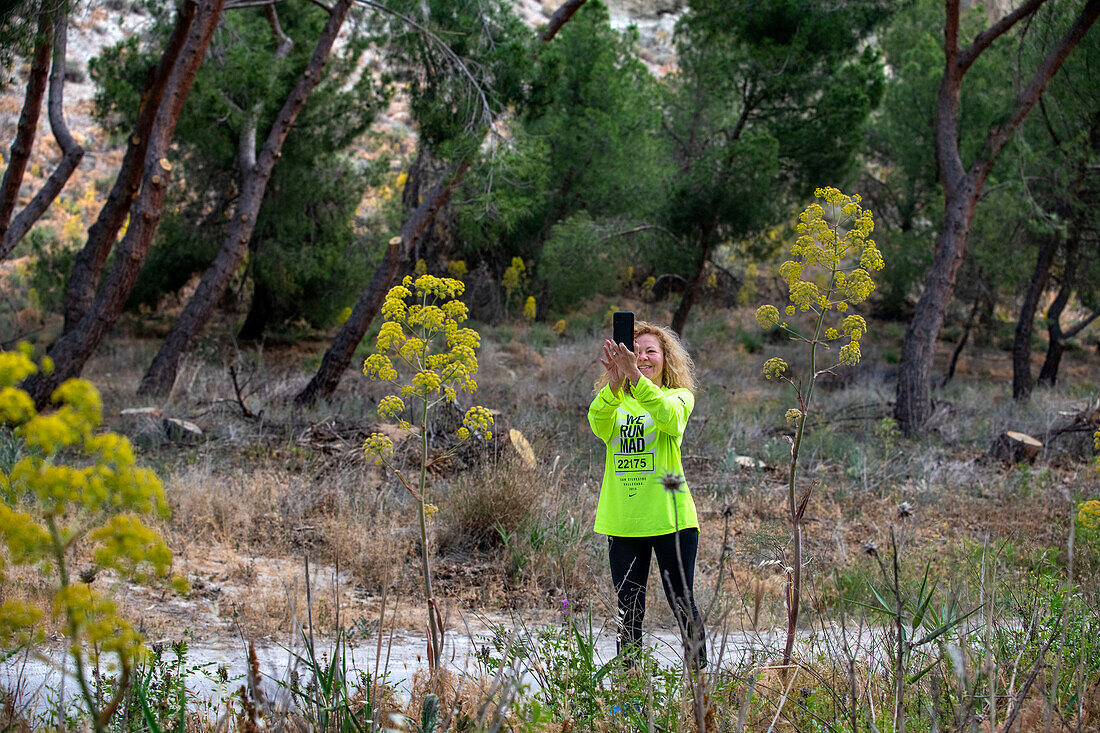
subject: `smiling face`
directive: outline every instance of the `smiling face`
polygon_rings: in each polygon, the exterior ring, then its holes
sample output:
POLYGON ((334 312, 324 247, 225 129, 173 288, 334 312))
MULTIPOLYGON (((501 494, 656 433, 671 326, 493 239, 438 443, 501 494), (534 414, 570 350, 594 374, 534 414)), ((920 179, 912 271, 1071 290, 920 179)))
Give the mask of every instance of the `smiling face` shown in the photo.
POLYGON ((639 336, 635 340, 634 349, 638 368, 641 373, 654 384, 658 386, 663 386, 664 363, 664 353, 660 342, 656 335, 646 333, 639 336))

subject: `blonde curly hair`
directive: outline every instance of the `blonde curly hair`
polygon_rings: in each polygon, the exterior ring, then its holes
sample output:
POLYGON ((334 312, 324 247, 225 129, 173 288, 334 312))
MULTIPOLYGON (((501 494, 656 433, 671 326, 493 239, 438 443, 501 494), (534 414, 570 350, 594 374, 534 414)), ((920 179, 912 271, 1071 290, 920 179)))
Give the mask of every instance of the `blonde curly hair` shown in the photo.
MULTIPOLYGON (((664 360, 660 386, 676 389, 682 388, 694 393, 697 388, 694 363, 677 334, 667 327, 643 321, 635 321, 634 338, 644 335, 652 335, 657 338, 662 350, 664 360)), ((596 381, 594 387, 597 392, 609 383, 609 375, 605 370, 596 381)))

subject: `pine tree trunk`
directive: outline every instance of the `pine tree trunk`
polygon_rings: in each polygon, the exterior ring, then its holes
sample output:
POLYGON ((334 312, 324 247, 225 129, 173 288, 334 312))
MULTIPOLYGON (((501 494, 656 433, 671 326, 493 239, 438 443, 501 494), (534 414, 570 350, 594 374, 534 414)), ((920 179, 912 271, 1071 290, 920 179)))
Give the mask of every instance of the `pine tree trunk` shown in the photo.
POLYGON ((542 42, 549 42, 565 24, 587 0, 566 0, 552 15, 541 37, 542 42))
POLYGON ((925 286, 906 332, 900 360, 895 408, 895 416, 902 430, 910 435, 926 422, 931 412, 931 398, 930 389, 935 345, 942 327, 947 304, 950 302, 977 200, 977 189, 970 185, 970 194, 945 211, 944 230, 938 239, 934 260, 927 276, 925 286))
POLYGON ((49 81, 48 114, 52 133, 62 152, 62 157, 48 179, 31 200, 15 217, 0 243, 0 258, 6 256, 30 230, 33 225, 45 212, 64 187, 84 156, 84 149, 77 144, 69 130, 64 118, 63 92, 65 83, 68 17, 64 12, 58 11, 54 19, 52 60, 49 81))
POLYGON ((975 206, 989 172, 1000 153, 1040 96, 1046 85, 1100 14, 1100 0, 1088 0, 1065 34, 1053 45, 1020 92, 1005 121, 989 130, 981 155, 967 169, 960 158, 958 125, 961 85, 966 72, 989 46, 1018 23, 1036 13, 1046 0, 1029 0, 982 32, 965 48, 959 49, 960 0, 946 0, 945 45, 945 66, 937 103, 935 129, 936 160, 945 197, 944 217, 933 262, 926 278, 925 288, 907 330, 901 356, 894 414, 904 435, 913 435, 919 431, 931 413, 931 377, 935 343, 941 329, 945 310, 953 292, 958 269, 964 254, 975 206))
POLYGON ((49 352, 55 367, 51 374, 39 373, 27 379, 23 385, 39 407, 44 406, 55 388, 65 380, 79 375, 90 356, 116 322, 141 270, 162 212, 172 166, 166 157, 182 108, 223 10, 225 0, 201 0, 186 41, 168 81, 153 124, 144 162, 140 191, 132 207, 131 222, 119 247, 112 269, 97 293, 91 308, 75 327, 56 342, 49 352))
POLYGON ((954 350, 942 384, 945 385, 954 377, 960 357, 967 343, 978 313, 981 303, 982 294, 980 289, 976 296, 962 333, 954 350))
MULTIPOLYGON (((169 393, 176 379, 180 357, 207 322, 233 275, 245 257, 269 180, 286 138, 296 118, 322 77, 322 71, 328 59, 335 41, 351 7, 352 0, 339 0, 330 11, 330 16, 318 40, 309 64, 284 103, 257 158, 255 151, 255 118, 244 130, 240 154, 241 178, 238 205, 215 260, 207 271, 146 372, 137 391, 137 395, 162 397, 169 393)), ((289 39, 285 40, 276 55, 289 53, 289 39)), ((275 12, 268 7, 272 18, 275 12)), ((277 20, 273 20, 273 27, 277 27, 277 20)))
POLYGON ((249 310, 237 336, 238 340, 258 342, 262 339, 268 323, 271 310, 271 299, 265 285, 254 278, 254 287, 249 310))
POLYGON ((1076 263, 1075 253, 1072 246, 1067 252, 1066 265, 1066 273, 1058 293, 1047 312, 1048 326, 1048 348, 1040 372, 1038 383, 1047 386, 1053 386, 1056 382, 1061 360, 1065 347, 1066 334, 1062 331, 1061 318, 1072 296, 1073 290, 1072 269, 1076 263))
POLYGON ((163 53, 156 66, 150 70, 141 98, 137 121, 128 141, 121 166, 111 190, 95 221, 89 229, 86 244, 77 254, 69 277, 64 308, 63 334, 69 333, 89 311, 95 296, 98 281, 117 236, 138 194, 150 135, 167 83, 194 21, 198 3, 185 1, 178 6, 174 28, 163 53))
POLYGON ((1012 354, 1013 370, 1013 399, 1021 401, 1029 399, 1034 385, 1031 372, 1031 341, 1039 299, 1045 289, 1058 242, 1054 236, 1049 236, 1040 246, 1035 267, 1020 312, 1015 331, 1012 354))
POLYGON ((302 407, 314 404, 317 400, 329 397, 335 390, 355 351, 380 308, 386 294, 392 285, 399 269, 442 207, 448 202, 454 189, 468 170, 469 162, 464 160, 452 175, 436 184, 411 214, 402 228, 400 238, 394 238, 367 287, 358 300, 349 318, 343 325, 326 353, 316 374, 294 400, 295 406, 302 407))
POLYGON ((695 300, 702 287, 711 245, 712 227, 703 233, 700 239, 699 251, 694 274, 687 282, 680 302, 672 318, 671 327, 678 335, 682 337, 688 316, 694 305, 695 300))
MULTIPOLYGON (((32 150, 46 88, 51 55, 52 41, 51 16, 47 10, 39 14, 36 40, 21 114, 17 126, 16 136, 9 151, 8 162, 0 188, 0 238, 6 242, 6 237, 18 199, 19 193, 32 150)), ((7 256, 10 250, 0 250, 0 259, 7 256)))
POLYGON ((1055 386, 1061 361, 1065 348, 1065 339, 1056 316, 1052 312, 1048 330, 1049 341, 1047 350, 1037 383, 1047 386, 1055 386))

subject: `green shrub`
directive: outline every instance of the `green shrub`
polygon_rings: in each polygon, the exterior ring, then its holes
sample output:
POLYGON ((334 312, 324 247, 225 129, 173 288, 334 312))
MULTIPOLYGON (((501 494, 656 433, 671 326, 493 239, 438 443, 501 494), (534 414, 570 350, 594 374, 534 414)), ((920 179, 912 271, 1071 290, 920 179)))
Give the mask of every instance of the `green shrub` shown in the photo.
POLYGON ((76 243, 62 241, 51 227, 37 227, 28 234, 25 241, 33 259, 30 276, 30 287, 37 293, 38 305, 48 312, 60 312, 64 301, 67 284, 79 247, 76 243))
POLYGON ((557 311, 562 312, 596 294, 613 295, 618 291, 621 275, 626 266, 625 257, 619 238, 600 241, 602 235, 595 223, 585 210, 554 227, 540 254, 537 268, 538 276, 547 286, 551 307, 557 311))
POLYGON ((762 334, 755 330, 750 331, 739 327, 736 333, 736 341, 742 350, 748 354, 756 354, 762 352, 764 345, 764 338, 762 334))

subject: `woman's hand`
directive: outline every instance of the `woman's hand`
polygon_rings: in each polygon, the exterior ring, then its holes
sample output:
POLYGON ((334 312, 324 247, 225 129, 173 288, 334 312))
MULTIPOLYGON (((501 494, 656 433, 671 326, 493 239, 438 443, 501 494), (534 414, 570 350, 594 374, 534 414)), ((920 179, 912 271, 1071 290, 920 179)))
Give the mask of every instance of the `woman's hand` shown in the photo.
POLYGON ((618 363, 615 357, 616 352, 620 348, 611 340, 609 339, 604 341, 603 348, 604 357, 600 359, 600 363, 603 365, 609 376, 609 386, 613 394, 618 395, 621 390, 626 378, 619 368, 618 363))
POLYGON ((605 349, 612 364, 623 379, 629 381, 632 385, 637 384, 642 375, 637 366, 636 356, 634 352, 624 344, 616 344, 610 340, 605 343, 605 349))

